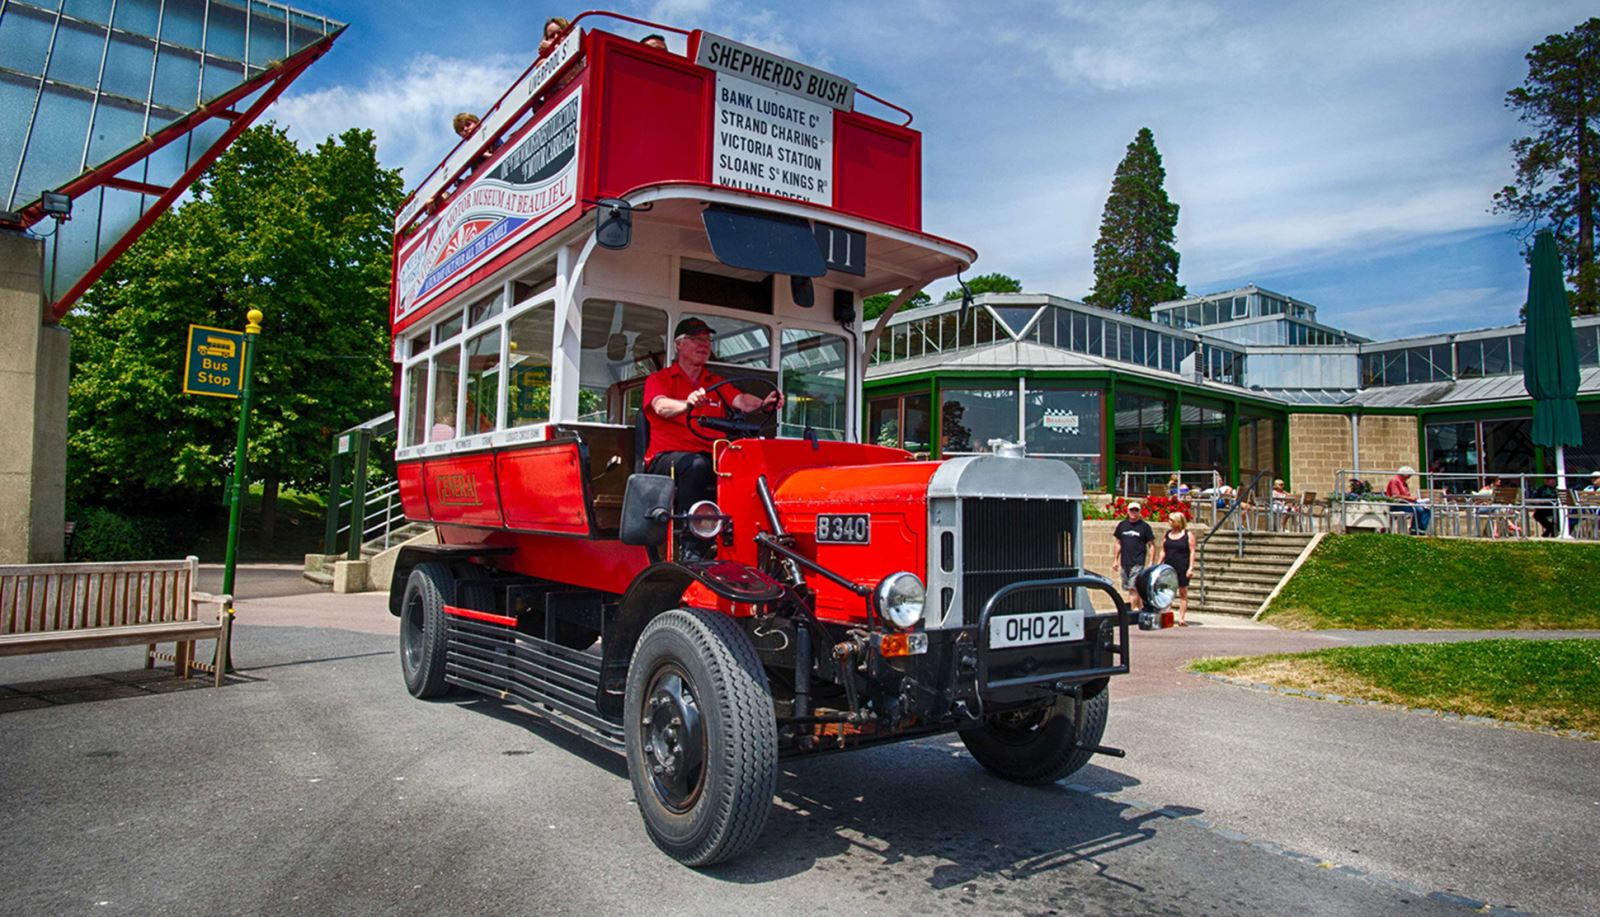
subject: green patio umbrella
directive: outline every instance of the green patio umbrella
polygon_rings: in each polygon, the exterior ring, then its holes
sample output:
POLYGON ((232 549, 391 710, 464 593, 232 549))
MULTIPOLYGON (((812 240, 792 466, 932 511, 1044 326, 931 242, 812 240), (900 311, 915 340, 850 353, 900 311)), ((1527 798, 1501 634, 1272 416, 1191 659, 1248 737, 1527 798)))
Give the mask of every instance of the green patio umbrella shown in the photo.
MULTIPOLYGON (((1559 259, 1553 236, 1548 230, 1537 233, 1532 255, 1528 291, 1524 359, 1524 378, 1527 391, 1534 400, 1532 438, 1536 445, 1555 449, 1559 489, 1567 491, 1564 447, 1582 445, 1580 421, 1576 398, 1579 381, 1577 347, 1559 259)), ((1564 510, 1560 524, 1563 537, 1568 536, 1564 510)))

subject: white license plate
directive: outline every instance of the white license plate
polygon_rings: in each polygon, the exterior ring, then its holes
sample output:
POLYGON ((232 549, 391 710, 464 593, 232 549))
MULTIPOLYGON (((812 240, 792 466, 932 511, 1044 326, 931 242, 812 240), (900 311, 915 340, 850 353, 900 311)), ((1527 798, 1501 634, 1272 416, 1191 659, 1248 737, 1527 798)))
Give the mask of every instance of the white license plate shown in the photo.
POLYGON ((1042 612, 991 617, 989 624, 989 647, 995 649, 1058 642, 1083 640, 1084 626, 1084 613, 1080 610, 1058 610, 1042 612))

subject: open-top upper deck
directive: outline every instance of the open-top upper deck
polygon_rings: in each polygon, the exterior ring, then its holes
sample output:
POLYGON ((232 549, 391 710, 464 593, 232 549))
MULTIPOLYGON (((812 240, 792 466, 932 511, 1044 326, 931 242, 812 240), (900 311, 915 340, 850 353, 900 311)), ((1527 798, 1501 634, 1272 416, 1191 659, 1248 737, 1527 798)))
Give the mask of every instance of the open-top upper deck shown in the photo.
MULTIPOLYGON (((654 26, 687 36, 686 57, 584 26, 610 14, 587 13, 497 101, 473 136, 461 142, 404 203, 397 220, 392 319, 397 333, 572 229, 603 198, 633 199, 648 188, 670 185, 738 190, 752 207, 803 203, 805 217, 846 226, 871 236, 881 229, 913 247, 922 239, 936 248, 966 250, 921 233, 921 135, 909 127, 910 113, 877 100, 895 122, 854 110, 859 99, 877 99, 849 81, 713 34, 654 26)), ((849 286, 860 296, 926 281, 931 267, 887 262, 895 275, 858 274, 849 286)), ((951 274, 953 261, 944 257, 939 276, 951 274)))

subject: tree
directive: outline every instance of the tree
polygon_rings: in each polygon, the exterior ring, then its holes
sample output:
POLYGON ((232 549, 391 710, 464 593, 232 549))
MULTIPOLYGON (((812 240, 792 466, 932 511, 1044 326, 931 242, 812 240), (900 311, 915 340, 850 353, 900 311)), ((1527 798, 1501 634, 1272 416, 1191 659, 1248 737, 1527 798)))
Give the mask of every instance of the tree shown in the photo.
MULTIPOLYGON (((1021 281, 1002 273, 991 273, 977 276, 965 281, 967 287, 974 296, 986 293, 1013 293, 1022 292, 1021 281)), ((962 294, 959 286, 946 292, 941 301, 946 302, 957 300, 962 294)))
POLYGON ((1174 245, 1179 206, 1170 201, 1164 187, 1165 172, 1150 129, 1141 128, 1118 166, 1103 214, 1100 234, 1093 248, 1095 285, 1085 302, 1109 310, 1148 319, 1153 304, 1186 296, 1185 288, 1177 282, 1180 257, 1174 245))
MULTIPOLYGON (((965 282, 973 295, 992 292, 1022 292, 1021 281, 1001 273, 991 273, 974 277, 965 282)), ((868 320, 874 319, 885 313, 895 294, 877 294, 866 298, 863 303, 864 317, 868 320)), ((914 309, 932 305, 934 301, 925 293, 918 292, 903 308, 914 309)), ((945 293, 940 302, 949 302, 960 298, 961 291, 959 286, 945 293)))
POLYGON ((1519 111, 1519 119, 1530 126, 1534 134, 1516 139, 1510 146, 1516 161, 1515 181, 1494 195, 1494 212, 1510 215, 1518 224, 1512 232, 1524 241, 1526 255, 1536 229, 1552 228, 1570 280, 1577 292, 1569 300, 1574 314, 1600 314, 1600 267, 1596 261, 1596 231, 1600 200, 1600 136, 1596 129, 1600 116, 1600 18, 1592 18, 1566 33, 1549 36, 1526 55, 1529 71, 1523 84, 1507 93, 1506 105, 1519 111))
POLYGON ((350 130, 307 152, 270 124, 246 131, 194 187, 192 200, 158 220, 86 295, 81 306, 63 322, 73 331, 69 413, 69 473, 74 499, 134 508, 198 506, 219 496, 233 456, 238 402, 180 393, 188 324, 241 329, 248 309, 260 309, 265 317, 256 353, 248 475, 264 483, 263 530, 280 484, 311 488, 325 482, 331 435, 382 412, 391 404, 392 369, 389 357, 388 297, 393 216, 404 191, 398 171, 379 166, 371 131, 350 130))
MULTIPOLYGON (((884 313, 897 294, 877 294, 865 298, 863 302, 863 313, 866 320, 875 319, 884 313)), ((925 293, 919 292, 902 308, 911 309, 919 308, 932 304, 932 299, 925 293)))

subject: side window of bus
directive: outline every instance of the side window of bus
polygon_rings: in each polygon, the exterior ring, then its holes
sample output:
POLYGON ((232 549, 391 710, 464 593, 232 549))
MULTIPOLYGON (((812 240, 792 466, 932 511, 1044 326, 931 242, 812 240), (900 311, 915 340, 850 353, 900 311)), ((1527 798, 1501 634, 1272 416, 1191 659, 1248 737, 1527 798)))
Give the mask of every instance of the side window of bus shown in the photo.
POLYGON ((500 380, 500 353, 501 331, 498 326, 471 339, 466 347, 466 410, 461 431, 464 436, 492 432, 497 428, 500 380))
POLYGON ((848 342, 839 336, 802 329, 783 329, 780 364, 785 400, 779 430, 780 437, 801 437, 808 426, 822 439, 847 440, 847 374, 848 342))
POLYGON ((433 358, 433 400, 432 423, 428 438, 429 442, 448 441, 460 434, 456 414, 461 347, 457 345, 437 352, 433 358))
MULTIPOLYGON (((408 446, 420 445, 426 442, 428 429, 427 416, 427 403, 429 387, 429 361, 423 359, 407 367, 406 372, 406 389, 407 411, 403 445, 408 446)), ((426 350, 426 342, 421 349, 426 350)))
POLYGON ((662 310, 630 303, 590 299, 583 304, 578 417, 579 422, 624 423, 628 422, 622 392, 628 381, 644 377, 665 365, 667 346, 667 316, 662 310))
POLYGON ((554 305, 546 303, 522 313, 510 321, 507 345, 508 428, 544 423, 550 419, 551 360, 553 346, 554 322, 554 305))

